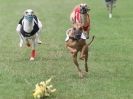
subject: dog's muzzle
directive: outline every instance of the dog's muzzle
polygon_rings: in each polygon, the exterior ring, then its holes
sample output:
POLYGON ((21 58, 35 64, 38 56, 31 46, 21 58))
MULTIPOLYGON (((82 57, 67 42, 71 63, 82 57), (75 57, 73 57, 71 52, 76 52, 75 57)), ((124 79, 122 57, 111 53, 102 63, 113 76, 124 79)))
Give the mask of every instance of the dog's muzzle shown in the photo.
POLYGON ((31 15, 27 15, 29 16, 24 16, 24 18, 30 22, 32 22, 33 18, 33 16, 31 15))
POLYGON ((81 14, 85 14, 90 10, 87 8, 83 7, 81 9, 80 7, 80 12, 81 14))
POLYGON ((79 40, 81 37, 82 31, 80 30, 74 30, 74 38, 73 36, 74 40, 79 40))

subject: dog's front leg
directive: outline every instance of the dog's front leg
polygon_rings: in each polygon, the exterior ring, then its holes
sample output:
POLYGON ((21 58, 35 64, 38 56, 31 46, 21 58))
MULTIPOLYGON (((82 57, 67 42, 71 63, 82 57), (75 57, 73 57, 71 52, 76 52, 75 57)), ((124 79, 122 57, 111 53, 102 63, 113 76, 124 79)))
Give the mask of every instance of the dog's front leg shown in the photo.
POLYGON ((19 36, 20 40, 19 46, 22 47, 23 46, 24 38, 22 34, 21 35, 21 31, 22 25, 18 24, 16 30, 19 36))
POLYGON ((74 54, 78 51, 77 50, 71 47, 67 46, 67 47, 70 52, 70 53, 74 54))
POLYGON ((40 35, 42 28, 42 24, 40 20, 38 18, 38 24, 39 30, 36 34, 36 39, 38 44, 41 44, 42 42, 40 39, 40 35))
POLYGON ((82 78, 83 78, 83 74, 82 71, 79 66, 77 59, 77 53, 76 53, 74 54, 73 55, 73 61, 77 68, 79 73, 79 77, 82 78))
POLYGON ((26 41, 26 45, 29 47, 31 46, 29 41, 27 37, 25 40, 26 41))

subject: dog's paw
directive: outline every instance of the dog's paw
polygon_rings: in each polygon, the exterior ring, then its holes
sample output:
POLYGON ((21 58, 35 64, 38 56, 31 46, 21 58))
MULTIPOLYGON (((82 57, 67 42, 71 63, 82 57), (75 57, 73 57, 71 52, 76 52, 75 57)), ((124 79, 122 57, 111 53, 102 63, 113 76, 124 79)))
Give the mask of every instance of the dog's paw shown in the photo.
POLYGON ((42 41, 38 40, 37 42, 38 44, 42 44, 42 41))
POLYGON ((31 56, 30 61, 32 61, 36 58, 32 57, 31 56))
POLYGON ((84 77, 83 72, 79 72, 79 77, 82 79, 84 77))

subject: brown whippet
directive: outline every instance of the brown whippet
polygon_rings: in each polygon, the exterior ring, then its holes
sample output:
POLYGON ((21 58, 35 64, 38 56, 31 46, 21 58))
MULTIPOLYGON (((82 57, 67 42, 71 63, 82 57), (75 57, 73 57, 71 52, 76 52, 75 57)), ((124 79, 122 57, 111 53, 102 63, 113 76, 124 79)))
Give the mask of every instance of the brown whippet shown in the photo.
POLYGON ((86 39, 82 39, 81 37, 83 30, 80 26, 80 28, 76 28, 75 27, 68 29, 66 32, 67 36, 68 36, 70 37, 66 39, 66 46, 72 55, 73 61, 74 63, 77 67, 79 74, 79 75, 82 79, 83 77, 84 76, 82 71, 79 66, 77 59, 77 55, 79 51, 80 53, 80 59, 85 61, 85 71, 88 72, 88 66, 87 62, 88 58, 88 50, 89 46, 92 42, 94 40, 94 36, 93 36, 91 41, 87 44, 86 41, 86 39))

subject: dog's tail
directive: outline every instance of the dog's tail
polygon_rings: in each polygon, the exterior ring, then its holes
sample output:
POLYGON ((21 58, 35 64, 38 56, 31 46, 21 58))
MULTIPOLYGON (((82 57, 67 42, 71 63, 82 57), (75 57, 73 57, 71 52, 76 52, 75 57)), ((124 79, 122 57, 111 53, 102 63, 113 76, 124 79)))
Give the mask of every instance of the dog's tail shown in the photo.
POLYGON ((87 47, 91 45, 95 37, 93 34, 91 41, 83 47, 83 53, 87 47))
POLYGON ((95 37, 93 34, 91 41, 86 45, 89 46, 90 46, 93 41, 95 37))

